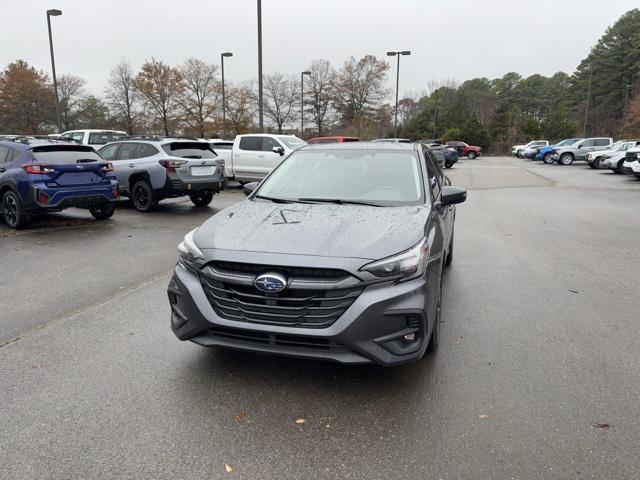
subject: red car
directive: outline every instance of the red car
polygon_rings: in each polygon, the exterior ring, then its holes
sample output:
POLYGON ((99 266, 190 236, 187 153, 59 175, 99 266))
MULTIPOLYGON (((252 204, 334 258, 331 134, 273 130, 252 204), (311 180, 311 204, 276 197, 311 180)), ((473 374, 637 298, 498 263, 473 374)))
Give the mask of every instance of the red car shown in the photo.
POLYGON ((308 140, 308 144, 325 143, 336 143, 355 142, 360 140, 356 137, 342 136, 321 136, 319 137, 315 137, 308 140))
POLYGON ((445 143, 449 146, 456 148, 459 156, 466 156, 470 159, 473 159, 481 155, 481 147, 477 146, 473 146, 469 145, 464 142, 460 141, 449 141, 445 143))

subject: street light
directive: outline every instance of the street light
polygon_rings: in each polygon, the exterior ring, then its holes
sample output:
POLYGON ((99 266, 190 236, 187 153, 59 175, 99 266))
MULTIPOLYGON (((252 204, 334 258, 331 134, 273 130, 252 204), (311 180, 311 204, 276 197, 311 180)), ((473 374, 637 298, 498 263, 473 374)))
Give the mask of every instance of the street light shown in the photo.
POLYGON ((259 124, 259 130, 262 134, 264 132, 263 115, 263 87, 262 64, 262 17, 261 0, 257 0, 257 18, 258 26, 257 24, 258 42, 258 90, 259 124))
POLYGON ((400 55, 409 55, 412 53, 409 51, 388 51, 387 56, 397 56, 397 66, 396 89, 395 112, 394 133, 394 137, 398 138, 397 137, 397 130, 398 108, 399 81, 400 55))
POLYGON ((301 126, 300 135, 303 136, 304 128, 304 75, 311 75, 311 71, 302 71, 301 74, 301 126))
POLYGON ((47 17, 48 31, 49 39, 53 81, 56 115, 58 133, 62 133, 61 120, 60 114, 58 94, 54 55, 52 39, 50 16, 61 16, 63 11, 56 9, 51 9, 46 11, 47 17))
POLYGON ((224 57, 231 57, 234 55, 230 52, 225 52, 221 54, 221 66, 222 88, 222 99, 223 121, 223 139, 226 139, 226 133, 227 135, 226 126, 226 109, 225 88, 224 65, 224 57))

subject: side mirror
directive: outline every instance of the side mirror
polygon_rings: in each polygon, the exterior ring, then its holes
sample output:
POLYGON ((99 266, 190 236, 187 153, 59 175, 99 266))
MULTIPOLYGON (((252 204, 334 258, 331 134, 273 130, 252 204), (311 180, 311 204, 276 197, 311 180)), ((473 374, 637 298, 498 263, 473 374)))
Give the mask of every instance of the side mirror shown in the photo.
POLYGON ((252 182, 245 184, 243 187, 243 191, 246 196, 248 196, 256 189, 259 184, 259 182, 252 182))
POLYGON ((579 149, 583 148, 583 144, 581 144, 576 147, 579 149))
POLYGON ((277 153, 281 156, 283 156, 285 152, 284 148, 280 146, 281 147, 273 147, 272 151, 275 153, 277 153))
POLYGON ((440 205, 450 205, 462 203, 466 200, 467 194, 466 190, 458 187, 450 186, 443 186, 442 190, 441 195, 440 205))

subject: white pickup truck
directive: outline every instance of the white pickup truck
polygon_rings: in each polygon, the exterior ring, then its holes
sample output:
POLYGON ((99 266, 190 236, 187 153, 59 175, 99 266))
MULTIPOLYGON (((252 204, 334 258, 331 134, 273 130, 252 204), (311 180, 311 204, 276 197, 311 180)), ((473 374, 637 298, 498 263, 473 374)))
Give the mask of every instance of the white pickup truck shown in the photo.
POLYGON ((285 158, 295 150, 307 144, 305 141, 293 135, 263 134, 246 134, 236 136, 231 151, 230 159, 224 154, 225 164, 225 177, 243 183, 262 180, 267 175, 285 158))

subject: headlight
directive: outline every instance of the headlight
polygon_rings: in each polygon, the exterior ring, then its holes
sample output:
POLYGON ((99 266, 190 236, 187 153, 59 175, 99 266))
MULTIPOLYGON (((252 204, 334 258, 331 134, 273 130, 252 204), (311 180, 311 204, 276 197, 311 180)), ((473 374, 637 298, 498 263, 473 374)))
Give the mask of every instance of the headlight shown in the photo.
POLYGON ((204 262, 204 256, 202 252, 195 243, 193 238, 197 229, 194 229, 185 235, 184 239, 178 246, 179 257, 178 262, 187 269, 198 269, 204 262))
POLYGON ((402 280, 407 280, 421 276, 424 272, 427 264, 429 251, 428 242, 425 237, 423 240, 408 250, 390 257, 370 263, 362 267, 360 270, 366 271, 380 277, 389 277, 403 275, 402 280))

